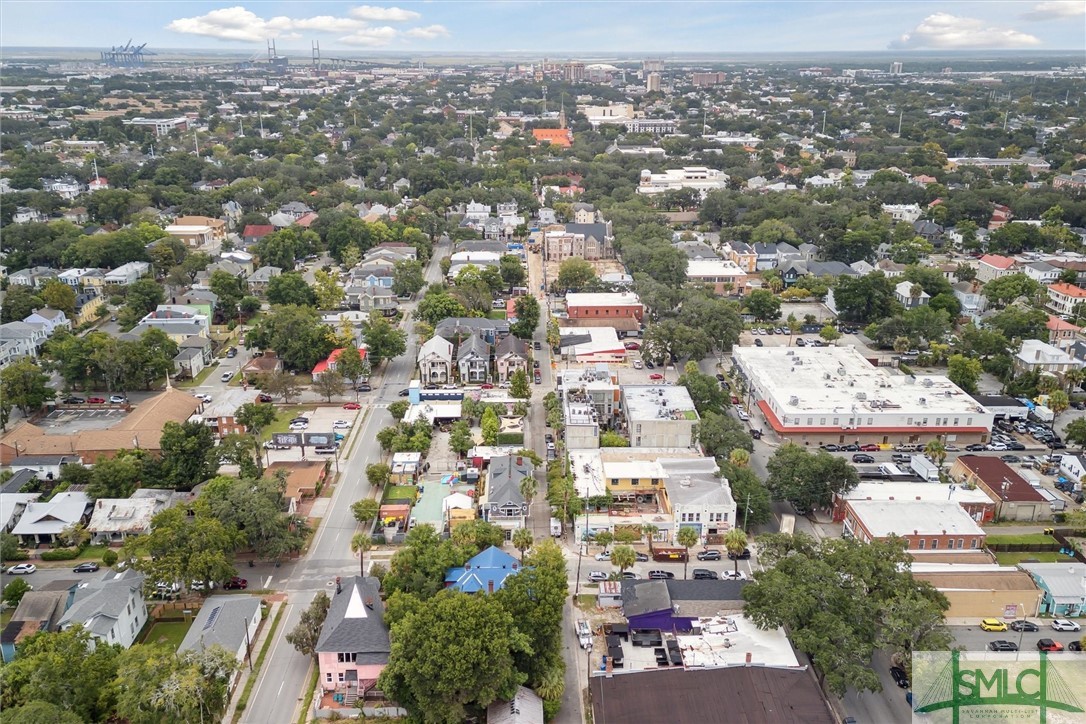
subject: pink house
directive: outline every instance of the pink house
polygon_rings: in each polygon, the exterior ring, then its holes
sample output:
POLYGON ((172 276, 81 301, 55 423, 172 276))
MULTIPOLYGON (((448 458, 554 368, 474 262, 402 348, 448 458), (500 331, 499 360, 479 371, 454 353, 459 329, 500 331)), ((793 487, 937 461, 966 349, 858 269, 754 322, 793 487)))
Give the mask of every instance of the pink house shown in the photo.
POLYGON ((357 702, 375 689, 378 677, 388 663, 390 648, 388 631, 383 619, 383 608, 377 579, 353 576, 337 580, 336 588, 317 647, 320 682, 322 689, 322 707, 360 709, 363 704, 357 702))

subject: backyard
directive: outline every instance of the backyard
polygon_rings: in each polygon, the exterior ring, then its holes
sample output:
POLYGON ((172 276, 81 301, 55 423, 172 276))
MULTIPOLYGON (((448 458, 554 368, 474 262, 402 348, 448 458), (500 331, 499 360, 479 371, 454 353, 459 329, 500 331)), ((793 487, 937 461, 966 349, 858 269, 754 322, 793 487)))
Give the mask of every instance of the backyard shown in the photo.
POLYGON ((192 620, 187 621, 160 621, 152 625, 145 637, 143 643, 153 644, 163 642, 169 643, 172 648, 176 650, 182 642, 192 624, 192 620))

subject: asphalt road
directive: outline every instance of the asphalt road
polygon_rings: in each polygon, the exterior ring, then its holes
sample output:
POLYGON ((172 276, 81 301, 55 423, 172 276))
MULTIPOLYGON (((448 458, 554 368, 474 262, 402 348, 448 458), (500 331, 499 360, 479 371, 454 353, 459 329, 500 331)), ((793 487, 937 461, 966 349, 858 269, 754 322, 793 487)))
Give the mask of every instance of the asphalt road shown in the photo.
MULTIPOLYGON (((295 720, 296 703, 290 706, 285 704, 302 696, 311 660, 286 643, 284 636, 297 622, 303 610, 319 589, 334 595, 335 576, 355 575, 359 570, 358 557, 350 552, 350 539, 360 529, 349 508, 352 503, 372 493, 364 472, 367 465, 381 459, 382 453, 375 434, 393 421, 386 408, 412 377, 418 346, 411 318, 405 322, 409 340, 405 354, 388 362, 380 376, 379 384, 364 402, 365 421, 356 424, 353 434, 348 440, 347 452, 339 461, 341 474, 325 515, 305 557, 275 570, 270 587, 287 593, 287 613, 258 678, 247 708, 240 719, 244 724, 287 724, 295 720)), ((448 253, 447 245, 436 245, 432 259, 426 270, 427 283, 437 281, 440 275, 438 259, 448 253)), ((409 318, 414 303, 402 306, 409 318)))

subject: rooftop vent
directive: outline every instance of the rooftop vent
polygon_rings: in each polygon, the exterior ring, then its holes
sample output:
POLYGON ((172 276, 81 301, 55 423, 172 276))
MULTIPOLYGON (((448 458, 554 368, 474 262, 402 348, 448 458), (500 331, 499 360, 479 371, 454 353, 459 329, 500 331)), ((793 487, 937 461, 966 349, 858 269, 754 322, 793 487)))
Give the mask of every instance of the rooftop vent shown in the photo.
POLYGON ((794 406, 798 406, 799 402, 799 397, 794 395, 789 397, 789 405, 794 406))

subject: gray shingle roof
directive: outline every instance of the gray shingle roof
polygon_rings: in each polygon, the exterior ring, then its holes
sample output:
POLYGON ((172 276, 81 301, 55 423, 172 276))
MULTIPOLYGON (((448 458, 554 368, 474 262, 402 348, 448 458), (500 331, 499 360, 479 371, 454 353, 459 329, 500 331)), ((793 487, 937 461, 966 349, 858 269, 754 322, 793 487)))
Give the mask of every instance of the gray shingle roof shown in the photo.
POLYGON ((217 644, 232 653, 239 651, 245 640, 246 620, 252 622, 259 616, 260 598, 253 596, 220 595, 208 597, 178 649, 179 653, 190 649, 201 650, 217 644))
POLYGON ((112 629, 122 613, 134 596, 138 596, 144 582, 144 574, 130 569, 119 573, 110 572, 102 579, 88 583, 85 588, 77 588, 72 604, 62 617, 59 623, 62 628, 69 624, 80 623, 95 635, 106 636, 112 629))
POLYGON ((488 469, 488 502, 502 504, 508 503, 521 504, 525 502, 520 490, 520 481, 525 477, 531 477, 535 468, 530 460, 522 456, 506 455, 491 458, 488 469))
POLYGON ((383 605, 379 593, 378 579, 353 576, 341 580, 341 591, 334 595, 316 648, 318 652, 340 652, 356 654, 356 663, 387 663, 390 646, 388 631, 383 620, 383 605))

